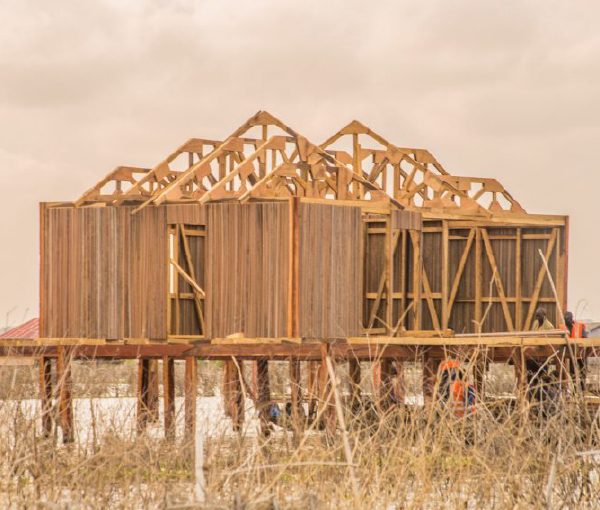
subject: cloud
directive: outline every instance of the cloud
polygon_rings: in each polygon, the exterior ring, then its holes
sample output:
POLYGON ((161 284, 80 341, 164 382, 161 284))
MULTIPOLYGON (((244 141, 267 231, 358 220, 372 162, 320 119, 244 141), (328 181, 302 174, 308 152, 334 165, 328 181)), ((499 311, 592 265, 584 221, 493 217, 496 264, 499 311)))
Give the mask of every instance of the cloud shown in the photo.
MULTIPOLYGON (((595 149, 600 129, 600 107, 596 97, 600 82, 600 34, 597 30, 600 7, 596 2, 443 0, 362 2, 357 0, 322 2, 204 0, 200 1, 66 0, 50 3, 39 0, 6 0, 0 4, 0 119, 0 177, 11 185, 0 206, 2 216, 19 214, 18 229, 4 223, 5 242, 35 255, 36 200, 73 199, 118 164, 152 166, 188 137, 223 138, 258 109, 268 109, 316 143, 356 117, 399 145, 429 147, 450 171, 465 175, 478 174, 499 177, 528 210, 571 214, 573 229, 570 287, 572 301, 585 296, 600 317, 599 282, 586 255, 599 249, 593 238, 594 190, 600 183, 595 167, 595 149)), ((35 281, 23 285, 18 272, 33 272, 35 257, 26 263, 15 256, 2 270, 4 291, 0 297, 0 312, 15 305, 35 307, 37 302, 35 281)))

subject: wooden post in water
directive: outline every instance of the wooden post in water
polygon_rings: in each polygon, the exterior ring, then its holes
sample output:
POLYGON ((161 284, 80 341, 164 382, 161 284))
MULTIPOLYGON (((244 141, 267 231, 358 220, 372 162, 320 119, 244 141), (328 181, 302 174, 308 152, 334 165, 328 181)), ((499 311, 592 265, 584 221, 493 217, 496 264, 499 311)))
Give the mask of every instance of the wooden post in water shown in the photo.
POLYGON ((72 389, 71 358, 71 350, 67 347, 63 346, 59 346, 57 360, 57 381, 59 393, 59 419, 63 434, 63 443, 70 443, 74 441, 73 418, 72 389))
POLYGON ((174 369, 174 358, 167 356, 163 356, 163 390, 164 412, 164 428, 165 438, 169 440, 174 440, 176 435, 175 424, 175 392, 174 369))
POLYGON ((39 358, 39 392, 42 417, 42 429, 44 437, 49 437, 52 433, 53 424, 52 405, 53 390, 52 387, 52 363, 51 358, 43 356, 39 358))

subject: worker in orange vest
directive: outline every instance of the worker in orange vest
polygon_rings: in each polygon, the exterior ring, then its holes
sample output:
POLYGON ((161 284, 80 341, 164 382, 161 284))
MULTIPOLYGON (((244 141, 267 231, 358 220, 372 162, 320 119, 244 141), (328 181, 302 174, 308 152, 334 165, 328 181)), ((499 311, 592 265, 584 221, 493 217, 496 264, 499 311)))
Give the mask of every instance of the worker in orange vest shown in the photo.
MULTIPOLYGON (((588 334, 584 324, 574 320, 574 316, 572 312, 566 311, 564 315, 564 328, 570 339, 578 339, 587 338, 588 334)), ((581 357, 577 357, 577 363, 580 377, 579 381, 581 390, 585 392, 585 384, 587 372, 587 361, 586 350, 583 348, 581 357)), ((571 374, 573 378, 575 375, 575 371, 574 367, 571 367, 571 374)))
POLYGON ((440 398, 453 412, 456 417, 461 417, 475 413, 475 391, 473 386, 468 383, 466 373, 460 366, 460 362, 456 360, 446 360, 440 364, 439 373, 440 381, 438 391, 440 398))

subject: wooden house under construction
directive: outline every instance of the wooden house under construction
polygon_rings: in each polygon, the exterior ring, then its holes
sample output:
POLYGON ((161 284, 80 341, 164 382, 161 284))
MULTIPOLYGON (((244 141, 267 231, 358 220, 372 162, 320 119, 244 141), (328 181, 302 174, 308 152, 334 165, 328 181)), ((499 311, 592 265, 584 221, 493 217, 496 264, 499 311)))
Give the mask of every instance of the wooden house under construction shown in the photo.
POLYGON ((528 214, 496 179, 452 176, 428 150, 398 147, 355 120, 320 145, 313 144, 267 112, 260 111, 222 141, 191 138, 152 169, 119 166, 75 202, 41 204, 41 337, 116 340, 135 339, 179 343, 206 342, 233 336, 245 338, 345 339, 360 337, 393 337, 424 330, 437 334, 529 330, 536 307, 543 306, 555 324, 557 305, 539 250, 546 256, 562 309, 566 307, 568 217, 528 214))
MULTIPOLYGON (((41 204, 40 338, 34 341, 0 341, 0 355, 36 356, 40 361, 40 394, 45 433, 52 431, 52 366, 56 366, 61 427, 65 438, 73 437, 70 360, 91 358, 138 359, 138 427, 142 430, 156 399, 150 395, 156 358, 162 359, 165 432, 174 435, 174 359, 185 359, 185 400, 186 434, 194 432, 197 358, 225 360, 223 373, 225 410, 238 427, 243 419, 244 395, 249 394, 263 413, 270 403, 269 359, 289 362, 290 402, 296 431, 304 400, 331 424, 331 362, 348 363, 353 403, 360 395, 362 360, 375 365, 374 388, 383 400, 405 360, 422 365, 424 397, 431 398, 440 361, 450 355, 469 359, 480 382, 488 361, 513 361, 523 396, 525 392, 525 359, 565 355, 566 336, 558 331, 527 336, 536 309, 543 305, 551 321, 558 324, 558 310, 567 308, 568 217, 529 214, 496 179, 452 176, 428 150, 398 147, 355 120, 318 146, 262 110, 223 140, 190 139, 153 168, 119 166, 74 202, 41 204), (243 360, 253 360, 254 390, 243 379, 243 360), (301 365, 308 362, 306 387, 301 376, 301 365)), ((578 339, 574 356, 586 356, 594 341, 578 339)))

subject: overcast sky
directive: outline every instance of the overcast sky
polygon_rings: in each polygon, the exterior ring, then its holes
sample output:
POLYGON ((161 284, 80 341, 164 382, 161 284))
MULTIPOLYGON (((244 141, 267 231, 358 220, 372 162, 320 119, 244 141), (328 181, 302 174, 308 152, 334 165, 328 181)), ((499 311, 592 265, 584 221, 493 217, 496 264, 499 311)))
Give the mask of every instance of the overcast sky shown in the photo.
POLYGON ((569 306, 588 300, 583 315, 600 319, 600 284, 595 262, 599 252, 597 199, 600 180, 597 151, 600 145, 600 2, 443 0, 408 2, 250 0, 246 1, 58 1, 0 0, 0 182, 3 190, 0 205, 0 327, 11 309, 10 324, 38 314, 38 201, 73 200, 118 164, 152 166, 189 137, 222 138, 259 109, 267 109, 314 142, 318 143, 355 117, 397 145, 429 148, 452 174, 498 177, 529 212, 571 215, 569 306))

